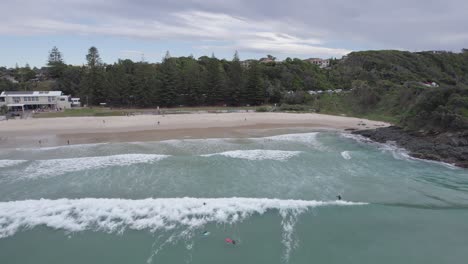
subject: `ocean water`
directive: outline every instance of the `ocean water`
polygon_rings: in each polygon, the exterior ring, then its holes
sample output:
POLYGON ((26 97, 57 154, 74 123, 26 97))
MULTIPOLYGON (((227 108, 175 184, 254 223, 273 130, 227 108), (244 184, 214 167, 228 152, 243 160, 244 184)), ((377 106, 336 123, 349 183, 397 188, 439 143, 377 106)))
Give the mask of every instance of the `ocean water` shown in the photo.
POLYGON ((392 144, 378 144, 354 135, 334 132, 309 132, 257 138, 196 139, 65 146, 60 147, 0 149, 0 263, 113 263, 226 263, 449 263, 466 263, 468 256, 468 171, 446 164, 415 159, 392 144), (224 242, 227 237, 236 240, 235 245, 224 242), (338 201, 336 195, 341 195, 343 199, 338 201))

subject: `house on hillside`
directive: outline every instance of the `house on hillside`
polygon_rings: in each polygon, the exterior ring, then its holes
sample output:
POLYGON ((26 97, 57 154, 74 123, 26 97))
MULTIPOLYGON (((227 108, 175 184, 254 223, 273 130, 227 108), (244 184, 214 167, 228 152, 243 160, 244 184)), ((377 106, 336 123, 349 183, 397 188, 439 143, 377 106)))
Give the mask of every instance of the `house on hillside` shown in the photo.
POLYGON ((429 52, 435 54, 443 54, 448 53, 448 51, 442 50, 431 50, 427 52, 429 52))
POLYGON ((5 80, 7 80, 11 82, 12 83, 18 83, 18 82, 13 76, 6 74, 8 75, 4 75, 0 77, 1 78, 5 80))
POLYGON ((241 66, 245 68, 247 68, 254 62, 256 61, 254 60, 250 59, 248 60, 240 61, 241 66))
POLYGON ((326 68, 330 66, 330 60, 328 59, 324 59, 326 60, 319 58, 310 58, 308 59, 303 60, 305 61, 314 64, 320 67, 321 68, 326 68))
POLYGON ((261 63, 271 63, 275 62, 275 60, 271 58, 262 58, 258 61, 261 63))

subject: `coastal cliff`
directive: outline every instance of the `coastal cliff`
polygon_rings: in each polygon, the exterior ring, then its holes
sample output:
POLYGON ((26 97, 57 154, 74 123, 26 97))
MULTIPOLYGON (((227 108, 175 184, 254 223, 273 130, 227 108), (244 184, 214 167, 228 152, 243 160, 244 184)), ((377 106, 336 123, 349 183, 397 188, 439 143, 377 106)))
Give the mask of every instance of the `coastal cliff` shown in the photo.
POLYGON ((409 151, 411 156, 418 158, 446 162, 464 168, 468 168, 468 132, 467 130, 455 132, 425 133, 414 131, 406 131, 401 128, 394 126, 381 128, 370 130, 355 131, 354 134, 358 134, 380 143, 393 142, 409 151))

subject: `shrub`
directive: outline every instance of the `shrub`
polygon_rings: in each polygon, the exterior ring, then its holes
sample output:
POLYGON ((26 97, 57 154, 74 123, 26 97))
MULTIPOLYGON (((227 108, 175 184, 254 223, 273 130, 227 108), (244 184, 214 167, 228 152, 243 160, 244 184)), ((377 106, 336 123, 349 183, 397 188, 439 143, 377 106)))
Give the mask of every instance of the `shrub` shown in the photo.
POLYGON ((256 108, 256 112, 268 112, 271 110, 267 107, 265 106, 261 106, 256 108))
POLYGON ((297 111, 302 112, 309 111, 309 109, 310 107, 306 105, 295 104, 293 105, 287 104, 283 104, 280 106, 280 110, 283 111, 297 111))
POLYGON ((8 111, 8 107, 6 105, 2 105, 0 108, 0 115, 5 115, 8 111))

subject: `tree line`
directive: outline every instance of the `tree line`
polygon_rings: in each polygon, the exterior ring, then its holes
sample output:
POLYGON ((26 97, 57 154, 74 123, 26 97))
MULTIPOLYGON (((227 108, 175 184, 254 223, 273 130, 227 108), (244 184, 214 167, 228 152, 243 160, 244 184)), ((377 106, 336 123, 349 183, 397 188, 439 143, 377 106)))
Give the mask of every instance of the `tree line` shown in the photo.
MULTIPOLYGON (((110 106, 125 107, 170 107, 183 105, 188 106, 218 106, 225 105, 234 106, 255 105, 279 103, 289 91, 297 92, 332 88, 327 79, 327 72, 317 66, 299 59, 288 59, 280 63, 261 63, 252 59, 242 63, 236 51, 231 61, 205 56, 196 59, 192 56, 184 57, 173 57, 167 52, 161 63, 134 62, 128 59, 120 60, 113 64, 104 64, 100 58, 98 49, 94 47, 89 48, 86 58, 87 64, 83 66, 66 65, 62 55, 55 46, 49 53, 48 66, 48 73, 50 77, 56 80, 54 89, 60 90, 67 94, 81 97, 83 103, 93 105, 105 103, 110 106)), ((302 92, 300 97, 305 97, 302 92)))

